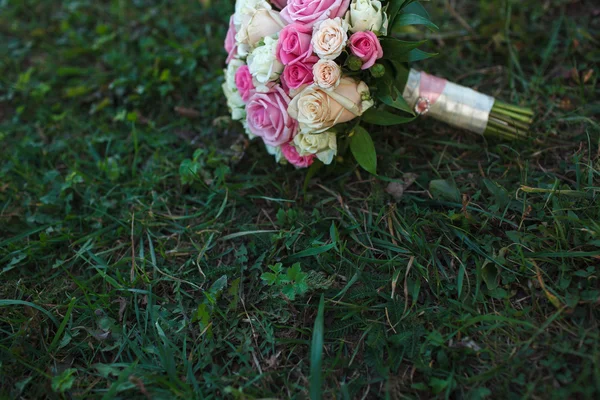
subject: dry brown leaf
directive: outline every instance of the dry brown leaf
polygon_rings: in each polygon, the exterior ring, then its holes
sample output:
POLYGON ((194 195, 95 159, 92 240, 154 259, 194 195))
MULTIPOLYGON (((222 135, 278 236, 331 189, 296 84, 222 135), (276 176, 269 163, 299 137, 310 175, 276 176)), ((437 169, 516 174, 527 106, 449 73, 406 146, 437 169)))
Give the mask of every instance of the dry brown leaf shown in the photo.
POLYGON ((201 113, 197 110, 191 108, 181 107, 175 107, 175 112, 181 116, 191 119, 196 119, 200 117, 201 117, 201 113))
POLYGON ((390 182, 385 191, 392 196, 397 201, 401 200, 406 189, 407 189, 417 180, 417 175, 413 173, 408 173, 403 175, 403 182, 390 182))

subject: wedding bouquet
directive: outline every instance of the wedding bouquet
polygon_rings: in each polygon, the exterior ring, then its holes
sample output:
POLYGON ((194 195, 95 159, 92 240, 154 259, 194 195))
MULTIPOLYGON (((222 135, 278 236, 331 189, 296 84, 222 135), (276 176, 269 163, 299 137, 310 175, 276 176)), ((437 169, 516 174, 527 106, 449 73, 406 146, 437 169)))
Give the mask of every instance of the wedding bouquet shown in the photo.
POLYGON ((426 114, 455 126, 479 133, 512 139, 526 134, 534 114, 529 110, 497 101, 493 98, 433 76, 409 68, 407 64, 434 56, 418 48, 426 41, 406 41, 395 38, 393 33, 408 25, 420 25, 436 30, 418 0, 237 0, 225 43, 228 55, 223 88, 233 119, 241 121, 250 138, 259 137, 278 162, 289 163, 300 168, 308 167, 317 159, 326 164, 332 163, 341 148, 349 146, 358 163, 369 172, 376 173, 376 157, 374 144, 364 125, 390 126, 411 122, 419 116, 426 114))

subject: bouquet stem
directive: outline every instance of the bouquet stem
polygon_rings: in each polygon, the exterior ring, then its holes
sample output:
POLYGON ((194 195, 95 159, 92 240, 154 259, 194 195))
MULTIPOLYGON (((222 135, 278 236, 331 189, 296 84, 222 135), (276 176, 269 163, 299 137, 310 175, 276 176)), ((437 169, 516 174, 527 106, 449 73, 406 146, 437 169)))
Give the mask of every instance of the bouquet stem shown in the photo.
POLYGON ((514 140, 528 137, 530 128, 533 121, 534 113, 531 109, 521 107, 496 100, 490 113, 488 124, 484 133, 485 135, 494 136, 504 139, 514 140))

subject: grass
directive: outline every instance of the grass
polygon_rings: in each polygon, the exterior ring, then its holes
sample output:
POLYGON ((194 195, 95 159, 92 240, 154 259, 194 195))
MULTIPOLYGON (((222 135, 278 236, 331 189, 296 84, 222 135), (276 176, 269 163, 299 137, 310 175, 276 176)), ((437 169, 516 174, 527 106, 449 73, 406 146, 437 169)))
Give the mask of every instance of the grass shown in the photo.
POLYGON ((1 398, 307 398, 320 384, 323 398, 357 399, 380 398, 528 398, 532 399, 597 398, 600 394, 599 282, 600 242, 600 167, 598 11, 591 1, 435 2, 427 6, 441 32, 414 31, 408 35, 431 38, 430 49, 441 54, 418 67, 538 112, 531 139, 521 142, 493 142, 426 120, 389 130, 372 130, 379 152, 380 178, 367 175, 347 156, 305 183, 305 172, 276 166, 258 144, 245 142, 240 127, 229 122, 221 93, 222 41, 231 4, 204 7, 197 1, 0 0, 0 391, 1 398), (324 343, 322 350, 311 348, 311 343, 324 343), (325 309, 317 319, 321 296, 325 309), (321 376, 310 372, 321 364, 321 376))

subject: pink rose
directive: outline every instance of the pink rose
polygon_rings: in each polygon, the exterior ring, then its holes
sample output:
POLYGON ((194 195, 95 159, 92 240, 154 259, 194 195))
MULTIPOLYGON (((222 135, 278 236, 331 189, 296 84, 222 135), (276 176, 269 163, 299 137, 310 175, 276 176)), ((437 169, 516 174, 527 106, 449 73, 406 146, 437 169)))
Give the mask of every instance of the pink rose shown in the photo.
POLYGON ((282 9, 286 6, 288 1, 286 0, 271 0, 270 2, 274 5, 281 10, 282 9))
POLYGON ((235 78, 235 83, 238 90, 244 102, 247 102, 255 90, 255 87, 253 83, 252 76, 247 65, 243 65, 236 71, 235 78))
POLYGON ((298 122, 288 114, 287 109, 291 99, 279 85, 274 85, 268 93, 262 93, 256 92, 250 98, 246 108, 247 114, 247 123, 249 131, 256 136, 260 136, 267 145, 276 147, 291 141, 295 136, 297 132, 298 122))
POLYGON ((316 156, 313 154, 309 154, 305 156, 300 156, 297 150, 294 146, 289 143, 286 143, 281 146, 282 153, 289 163, 293 165, 298 168, 306 168, 312 165, 316 156))
POLYGON ((312 57, 305 62, 296 63, 286 66, 283 73, 282 80, 285 82, 285 86, 290 89, 297 89, 303 86, 312 84, 314 80, 313 67, 318 60, 318 57, 312 57))
POLYGON ((229 25, 229 29, 226 37, 224 47, 228 54, 227 65, 237 54, 237 47, 235 38, 236 34, 236 31, 234 23, 234 16, 232 15, 230 19, 229 25))
POLYGON ((281 17, 290 24, 295 22, 312 27, 316 22, 328 19, 343 18, 349 7, 350 0, 288 0, 287 5, 281 12, 281 17))
POLYGON ((295 23, 284 27, 280 33, 277 49, 277 55, 282 64, 287 65, 303 61, 313 55, 313 49, 311 43, 313 29, 309 27, 298 23, 295 23))
POLYGON ((383 50, 377 37, 372 31, 365 31, 363 32, 355 32, 350 38, 350 49, 352 53, 363 61, 362 69, 365 70, 370 68, 375 64, 376 60, 383 57, 383 50))

